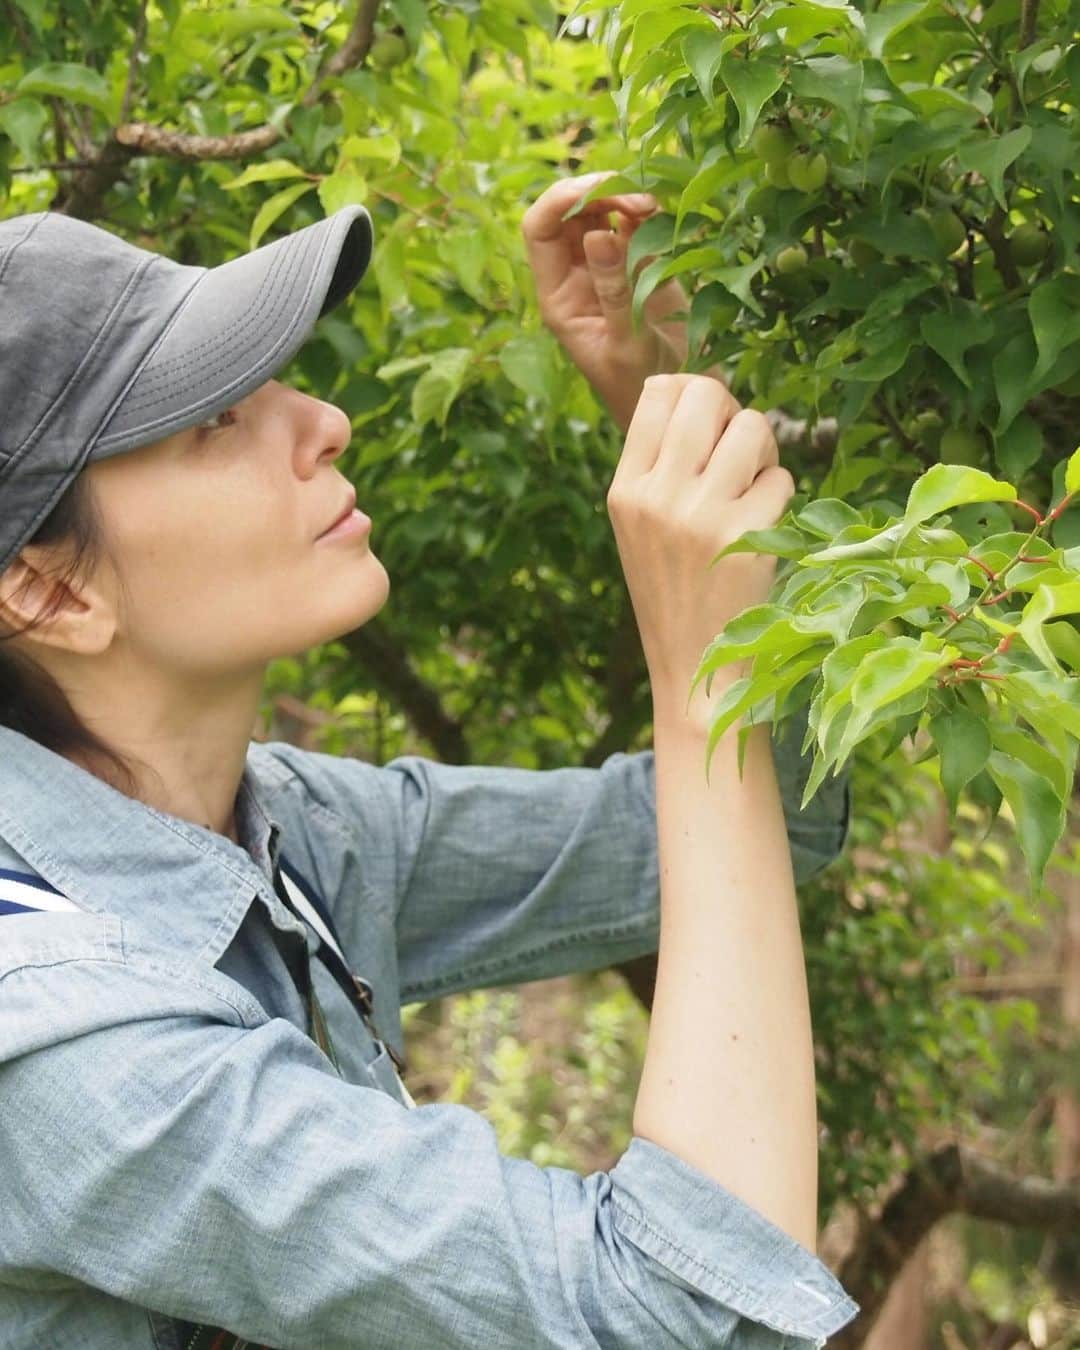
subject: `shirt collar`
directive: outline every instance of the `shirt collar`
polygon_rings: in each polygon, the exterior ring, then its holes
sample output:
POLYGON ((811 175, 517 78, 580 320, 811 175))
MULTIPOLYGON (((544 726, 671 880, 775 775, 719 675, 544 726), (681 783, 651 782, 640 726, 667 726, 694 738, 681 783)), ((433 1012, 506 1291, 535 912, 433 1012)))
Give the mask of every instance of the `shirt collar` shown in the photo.
POLYGON ((47 881, 80 907, 152 927, 157 939, 213 964, 227 948, 254 897, 262 899, 274 919, 292 927, 273 889, 273 878, 280 851, 282 827, 268 811, 249 755, 236 798, 237 833, 244 847, 211 830, 132 799, 89 772, 16 731, 0 726, 0 835, 47 881))

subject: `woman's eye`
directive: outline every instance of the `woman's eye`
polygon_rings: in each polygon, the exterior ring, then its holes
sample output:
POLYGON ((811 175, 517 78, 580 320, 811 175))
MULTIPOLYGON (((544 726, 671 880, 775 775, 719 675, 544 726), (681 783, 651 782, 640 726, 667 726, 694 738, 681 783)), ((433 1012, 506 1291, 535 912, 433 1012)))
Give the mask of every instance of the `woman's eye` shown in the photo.
POLYGON ((198 425, 198 431, 210 431, 223 429, 234 424, 236 420, 235 409, 226 409, 214 415, 198 425))

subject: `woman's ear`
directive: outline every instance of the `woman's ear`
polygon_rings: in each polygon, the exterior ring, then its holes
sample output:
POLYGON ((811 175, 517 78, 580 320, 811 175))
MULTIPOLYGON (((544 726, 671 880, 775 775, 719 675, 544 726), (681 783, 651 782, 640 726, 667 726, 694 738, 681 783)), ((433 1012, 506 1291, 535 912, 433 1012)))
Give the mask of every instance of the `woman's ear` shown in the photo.
POLYGON ((27 544, 0 577, 0 625, 19 636, 33 622, 40 619, 22 640, 27 643, 47 646, 81 655, 96 655, 106 650, 114 638, 117 626, 115 607, 111 597, 96 582, 67 577, 54 552, 44 547, 27 544))

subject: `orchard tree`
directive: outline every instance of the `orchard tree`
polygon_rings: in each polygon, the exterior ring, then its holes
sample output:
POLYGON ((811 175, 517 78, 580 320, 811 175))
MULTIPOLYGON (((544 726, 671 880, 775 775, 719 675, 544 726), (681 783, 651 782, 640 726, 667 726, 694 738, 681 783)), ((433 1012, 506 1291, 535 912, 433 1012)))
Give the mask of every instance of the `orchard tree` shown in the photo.
POLYGON ((1076 1188, 998 1171, 961 1139, 979 1139, 1008 1054, 1037 1037, 1036 1006, 1018 998, 991 1002, 950 989, 958 957, 990 965, 1021 943, 1041 911, 1012 884, 1010 821, 1036 895, 1063 831, 1079 732, 1080 508, 1070 509, 1080 378, 1076 261, 1074 10, 1037 0, 868 6, 797 0, 712 6, 668 0, 572 5, 541 0, 272 0, 256 5, 213 0, 0 0, 0 186, 5 214, 51 208, 97 221, 184 261, 208 266, 353 201, 367 204, 377 226, 374 265, 344 314, 327 317, 290 374, 348 410, 356 436, 340 467, 356 484, 396 590, 385 613, 341 642, 271 670, 266 725, 319 748, 383 759, 412 748, 449 760, 551 767, 648 746, 650 693, 604 502, 621 437, 538 317, 519 229, 524 208, 560 175, 614 168, 663 206, 633 237, 628 265, 642 322, 660 290, 682 284, 692 369, 724 368, 741 400, 771 410, 801 493, 778 528, 735 544, 781 557, 774 597, 729 625, 703 656, 700 679, 730 660, 753 657, 750 675, 723 700, 718 721, 772 719, 782 753, 813 752, 797 790, 825 810, 845 789, 835 770, 851 765, 855 783, 851 848, 801 895, 819 1050, 823 1210, 854 1200, 865 1220, 842 1275, 865 1309, 848 1342, 864 1337, 892 1277, 922 1234, 950 1209, 1063 1232, 1080 1213, 1076 1188), (924 847, 940 787, 954 816, 936 848, 924 847))

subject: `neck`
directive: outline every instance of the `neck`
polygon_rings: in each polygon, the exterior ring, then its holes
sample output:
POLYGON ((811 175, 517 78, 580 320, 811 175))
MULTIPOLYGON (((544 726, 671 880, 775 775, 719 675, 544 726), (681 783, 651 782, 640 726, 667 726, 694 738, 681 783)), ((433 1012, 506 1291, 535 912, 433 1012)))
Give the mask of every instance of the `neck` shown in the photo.
POLYGON ((266 668, 239 678, 181 686, 175 682, 165 685, 158 679, 138 678, 81 685, 75 697, 68 686, 68 697, 76 714, 129 763, 135 782, 134 798, 159 810, 201 826, 237 842, 235 803, 259 709, 266 668))

